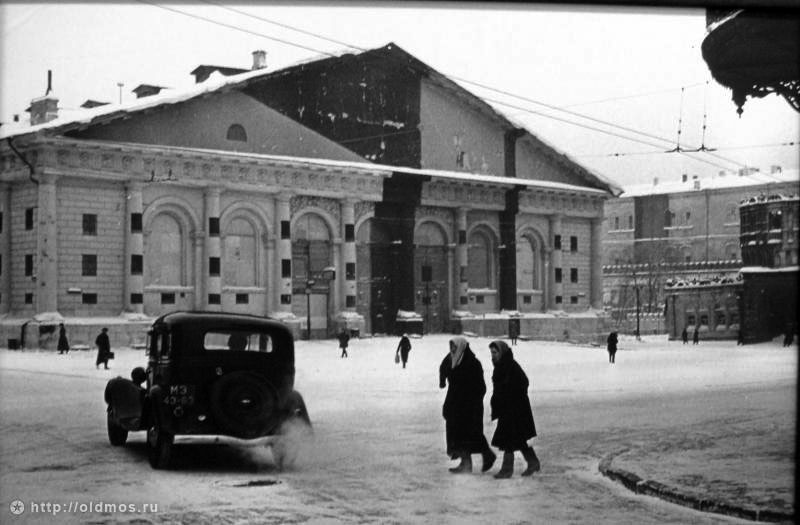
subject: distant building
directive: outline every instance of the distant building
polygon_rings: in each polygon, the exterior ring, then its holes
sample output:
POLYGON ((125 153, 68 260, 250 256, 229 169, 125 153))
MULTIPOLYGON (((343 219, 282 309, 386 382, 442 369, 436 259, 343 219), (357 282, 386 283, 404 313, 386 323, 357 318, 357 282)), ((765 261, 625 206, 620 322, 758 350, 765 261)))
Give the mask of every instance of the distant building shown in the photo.
POLYGON ((788 332, 794 334, 797 330, 798 258, 798 219, 800 215, 800 199, 796 193, 790 196, 772 194, 765 197, 748 199, 741 205, 741 241, 744 266, 741 271, 743 279, 743 289, 741 297, 742 334, 746 342, 751 342, 767 340, 788 332))
MULTIPOLYGON (((666 303, 676 294, 663 288, 668 283, 686 285, 699 282, 704 286, 724 285, 725 289, 737 281, 742 264, 739 210, 741 202, 754 196, 777 193, 796 194, 800 193, 800 172, 772 166, 767 173, 748 168, 736 174, 722 173, 708 179, 685 175, 674 181, 661 181, 654 179, 653 183, 628 187, 620 196, 606 202, 603 246, 604 304, 618 325, 631 332, 635 331, 636 299, 638 287, 640 323, 643 332, 669 332, 673 337, 675 329, 680 333, 684 324, 702 321, 701 314, 685 313, 666 322, 664 316, 682 309, 666 303)), ((710 312, 721 307, 718 301, 713 300, 707 318, 710 329, 718 337, 734 337, 739 325, 731 307, 727 305, 724 325, 721 316, 710 312)))
POLYGON ((12 337, 24 326, 35 335, 37 324, 61 317, 153 316, 176 309, 226 310, 278 317, 291 325, 298 334, 324 337, 343 327, 372 333, 397 331, 506 333, 510 318, 519 319, 522 332, 551 337, 602 333, 601 230, 604 200, 620 190, 500 115, 488 104, 392 44, 360 54, 325 58, 278 70, 268 70, 264 52, 254 52, 252 70, 203 65, 192 72, 201 82, 186 90, 166 90, 123 104, 108 104, 59 117, 56 98, 49 94, 31 103, 32 125, 0 129, 0 323, 12 337))

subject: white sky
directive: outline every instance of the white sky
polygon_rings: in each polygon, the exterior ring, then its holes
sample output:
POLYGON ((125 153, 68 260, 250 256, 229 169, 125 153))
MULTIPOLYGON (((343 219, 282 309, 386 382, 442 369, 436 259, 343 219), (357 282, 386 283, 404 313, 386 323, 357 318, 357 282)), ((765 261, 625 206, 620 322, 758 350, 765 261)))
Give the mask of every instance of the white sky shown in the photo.
MULTIPOLYGON (((462 82, 469 89, 575 160, 622 185, 679 178, 684 173, 712 176, 723 169, 734 170, 748 164, 767 171, 772 164, 797 169, 800 115, 776 95, 748 101, 740 119, 728 91, 712 80, 699 48, 705 35, 705 12, 701 9, 658 9, 646 7, 574 7, 565 5, 406 3, 377 2, 336 7, 322 3, 291 6, 257 3, 224 6, 363 48, 376 48, 392 41, 440 72, 666 139, 671 143, 627 132, 462 82), (681 148, 688 149, 701 146, 721 148, 713 154, 644 154, 674 148, 681 117, 681 148), (649 142, 641 144, 524 111, 540 112, 649 142), (510 102, 516 109, 490 101, 510 102), (609 158, 612 153, 637 154, 609 158), (707 128, 702 139, 704 110, 707 128), (774 146, 792 141, 794 146, 774 146)), ((142 82, 183 89, 195 80, 188 73, 201 63, 250 68, 252 50, 266 49, 268 68, 279 68, 318 54, 266 38, 273 37, 329 53, 340 53, 346 46, 322 40, 207 3, 161 4, 266 36, 246 33, 138 1, 119 5, 0 3, 0 122, 11 122, 15 113, 24 116, 30 100, 45 94, 48 68, 53 71, 53 89, 64 111, 79 107, 87 98, 117 103, 121 81, 123 102, 135 98, 130 91, 142 82)))

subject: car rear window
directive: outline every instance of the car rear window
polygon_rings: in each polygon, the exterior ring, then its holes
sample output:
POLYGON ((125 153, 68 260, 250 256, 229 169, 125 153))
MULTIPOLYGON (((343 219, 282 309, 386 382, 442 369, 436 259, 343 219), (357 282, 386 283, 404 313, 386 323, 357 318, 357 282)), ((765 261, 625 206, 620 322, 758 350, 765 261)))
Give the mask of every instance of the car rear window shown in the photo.
POLYGON ((246 351, 271 353, 273 350, 273 342, 271 337, 268 333, 237 330, 224 331, 226 330, 207 331, 204 336, 204 346, 205 350, 214 351, 246 351))

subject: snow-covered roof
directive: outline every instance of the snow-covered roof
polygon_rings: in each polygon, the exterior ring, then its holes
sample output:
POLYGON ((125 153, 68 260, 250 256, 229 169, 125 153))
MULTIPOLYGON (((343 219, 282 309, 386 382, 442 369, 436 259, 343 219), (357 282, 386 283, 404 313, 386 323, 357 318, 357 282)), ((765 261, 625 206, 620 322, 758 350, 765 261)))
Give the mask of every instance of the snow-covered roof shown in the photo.
POLYGON ((694 179, 690 177, 685 182, 679 179, 672 181, 660 181, 656 184, 642 184, 626 186, 620 198, 689 192, 710 189, 728 189, 780 183, 796 183, 800 186, 800 169, 787 169, 776 173, 756 172, 744 175, 730 173, 694 179), (699 190, 695 188, 695 182, 699 182, 699 190))
MULTIPOLYGON (((25 122, 11 123, 0 127, 0 140, 13 137, 47 131, 58 133, 125 117, 131 113, 143 111, 165 105, 177 104, 197 97, 230 90, 262 77, 282 75, 294 68, 329 58, 336 58, 352 54, 350 50, 342 52, 308 58, 279 70, 257 69, 227 76, 215 71, 204 81, 185 89, 169 90, 123 103, 112 104, 75 110, 47 122, 32 126, 25 122)), ((389 44, 384 47, 371 50, 366 52, 397 52, 406 56, 437 81, 457 90, 509 126, 517 127, 529 137, 540 142, 568 163, 604 185, 615 196, 622 190, 607 177, 590 171, 532 133, 523 126, 516 123, 487 103, 449 78, 423 63, 394 44, 389 44)), ((551 182, 477 175, 473 175, 477 181, 486 176, 486 182, 504 183, 502 179, 508 179, 508 184, 593 192, 594 190, 581 186, 551 182)), ((467 174, 459 172, 436 171, 436 176, 466 179, 467 174)), ((433 175, 432 170, 417 170, 393 166, 392 170, 410 173, 415 171, 424 175, 433 175)), ((598 190, 601 194, 607 191, 598 190)))

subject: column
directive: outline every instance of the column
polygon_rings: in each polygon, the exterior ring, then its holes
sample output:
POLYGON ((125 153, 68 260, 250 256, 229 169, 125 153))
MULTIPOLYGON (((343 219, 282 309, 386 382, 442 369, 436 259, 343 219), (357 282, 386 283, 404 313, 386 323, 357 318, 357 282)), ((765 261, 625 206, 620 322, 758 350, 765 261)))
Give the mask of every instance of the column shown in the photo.
POLYGON ((126 202, 127 220, 125 254, 125 278, 124 299, 125 311, 137 313, 143 313, 143 291, 144 287, 143 278, 144 252, 142 217, 143 209, 142 184, 130 181, 126 186, 126 202))
POLYGON ((205 190, 205 222, 207 230, 205 242, 205 263, 206 271, 204 277, 207 283, 205 301, 208 311, 218 311, 222 309, 221 302, 221 257, 220 228, 219 221, 221 188, 213 187, 205 190))
POLYGON ((563 309, 563 284, 556 282, 555 276, 557 270, 561 269, 563 282, 563 277, 561 243, 561 224, 562 216, 559 214, 554 214, 549 217, 550 237, 550 241, 552 249, 550 253, 550 268, 548 274, 548 280, 550 284, 548 299, 548 309, 554 310, 559 309, 563 309), (562 303, 557 305, 556 301, 556 296, 562 296, 562 303))
POLYGON ((344 302, 337 305, 338 309, 355 313, 357 292, 356 269, 357 257, 355 239, 355 201, 351 199, 345 199, 341 204, 341 214, 342 230, 344 234, 344 241, 341 248, 341 263, 337 269, 336 279, 339 283, 340 296, 344 302))
POLYGON ((194 308, 197 310, 202 310, 206 308, 207 302, 207 292, 205 272, 204 251, 206 235, 205 231, 195 231, 191 237, 194 263, 194 308))
POLYGON ((468 306, 468 289, 469 285, 467 277, 468 258, 467 231, 467 218, 468 208, 462 208, 456 209, 456 228, 455 267, 456 276, 453 297, 454 309, 466 309, 468 306))
POLYGON ((2 226, 0 226, 0 295, 0 314, 4 314, 10 312, 11 288, 11 258, 11 189, 9 184, 5 183, 0 183, 0 213, 2 213, 2 226))
POLYGON ((56 176, 52 174, 41 174, 38 186, 38 214, 36 284, 37 290, 37 300, 36 309, 37 313, 57 312, 57 302, 58 280, 57 270, 58 266, 58 252, 56 218, 57 213, 56 176))
POLYGON ((284 315, 292 313, 292 274, 291 225, 290 194, 282 193, 275 198, 275 220, 279 233, 276 243, 276 264, 274 274, 273 294, 277 294, 276 311, 284 315))
POLYGON ((603 219, 599 217, 591 219, 590 274, 590 303, 592 308, 597 309, 603 309, 602 298, 603 291, 602 274, 602 254, 601 243, 603 219))

